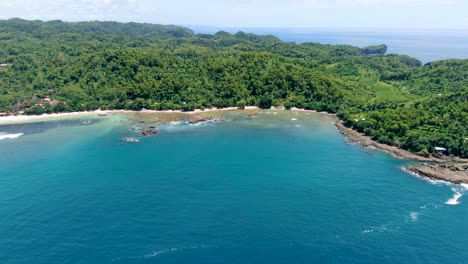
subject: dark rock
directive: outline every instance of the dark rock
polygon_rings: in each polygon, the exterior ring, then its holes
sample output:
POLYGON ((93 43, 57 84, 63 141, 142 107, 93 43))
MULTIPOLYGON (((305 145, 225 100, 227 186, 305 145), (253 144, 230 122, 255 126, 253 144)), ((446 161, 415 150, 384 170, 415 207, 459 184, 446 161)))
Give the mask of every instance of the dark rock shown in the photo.
POLYGON ((157 130, 153 129, 144 129, 140 131, 140 135, 145 136, 153 135, 157 134, 157 130))

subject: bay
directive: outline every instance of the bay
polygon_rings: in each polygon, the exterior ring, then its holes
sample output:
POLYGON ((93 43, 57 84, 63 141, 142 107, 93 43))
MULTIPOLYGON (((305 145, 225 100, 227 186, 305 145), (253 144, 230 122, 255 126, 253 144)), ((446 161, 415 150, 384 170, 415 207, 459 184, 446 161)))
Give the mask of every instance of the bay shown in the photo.
POLYGON ((272 110, 261 112, 257 117, 246 117, 240 112, 224 113, 221 122, 208 122, 192 125, 185 122, 150 122, 151 118, 128 115, 115 115, 99 118, 11 125, 0 125, 0 133, 25 133, 17 138, 0 140, 0 263, 308 263, 466 263, 468 234, 468 203, 463 186, 429 182, 404 172, 400 167, 408 163, 378 151, 348 144, 333 125, 333 119, 319 114, 272 110), (140 137, 133 129, 152 125, 159 126, 158 136, 140 138, 139 144, 123 143, 121 138, 127 136, 140 137), (456 205, 445 204, 457 193, 461 195, 456 205))

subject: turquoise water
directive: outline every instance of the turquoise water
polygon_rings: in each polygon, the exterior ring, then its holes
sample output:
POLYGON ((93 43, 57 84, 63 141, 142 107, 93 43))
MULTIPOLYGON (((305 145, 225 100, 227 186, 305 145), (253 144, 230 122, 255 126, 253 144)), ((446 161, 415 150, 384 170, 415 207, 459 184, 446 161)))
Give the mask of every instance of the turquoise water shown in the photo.
POLYGON ((331 119, 315 114, 264 111, 257 118, 246 118, 236 114, 226 115, 225 122, 190 125, 183 123, 158 123, 161 132, 155 137, 142 138, 139 144, 122 143, 120 139, 125 136, 137 136, 130 127, 153 125, 142 124, 127 116, 112 116, 96 119, 0 126, 0 133, 26 133, 16 138, 0 140, 0 263, 297 263, 468 263, 468 201, 465 196, 459 197, 457 206, 445 204, 458 192, 463 195, 465 188, 429 182, 403 172, 400 167, 406 163, 377 151, 347 144, 334 127, 331 119))

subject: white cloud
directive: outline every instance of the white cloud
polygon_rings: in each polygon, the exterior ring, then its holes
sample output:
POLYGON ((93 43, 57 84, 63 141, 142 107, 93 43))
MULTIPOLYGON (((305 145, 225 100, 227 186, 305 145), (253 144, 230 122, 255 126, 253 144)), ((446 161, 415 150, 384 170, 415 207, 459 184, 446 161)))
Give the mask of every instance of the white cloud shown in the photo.
POLYGON ((359 26, 370 21, 374 26, 385 25, 392 23, 410 23, 422 23, 420 16, 426 17, 428 24, 431 18, 435 23, 455 21, 463 21, 465 14, 456 14, 468 9, 468 1, 462 0, 0 0, 0 17, 6 18, 17 17, 46 20, 59 19, 69 21, 96 20, 109 20, 147 22, 171 24, 186 24, 235 26, 302 26, 307 27, 333 25, 348 27, 359 26))

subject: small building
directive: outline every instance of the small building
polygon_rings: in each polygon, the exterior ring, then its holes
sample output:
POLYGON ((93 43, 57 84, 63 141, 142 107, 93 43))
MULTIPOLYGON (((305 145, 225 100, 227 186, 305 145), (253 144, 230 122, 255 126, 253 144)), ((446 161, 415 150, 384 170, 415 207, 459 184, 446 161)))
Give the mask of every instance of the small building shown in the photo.
POLYGON ((448 150, 446 148, 440 147, 435 147, 434 149, 439 152, 442 153, 442 152, 446 152, 448 150))
POLYGON ((7 67, 9 65, 7 64, 0 64, 0 67, 7 67))

